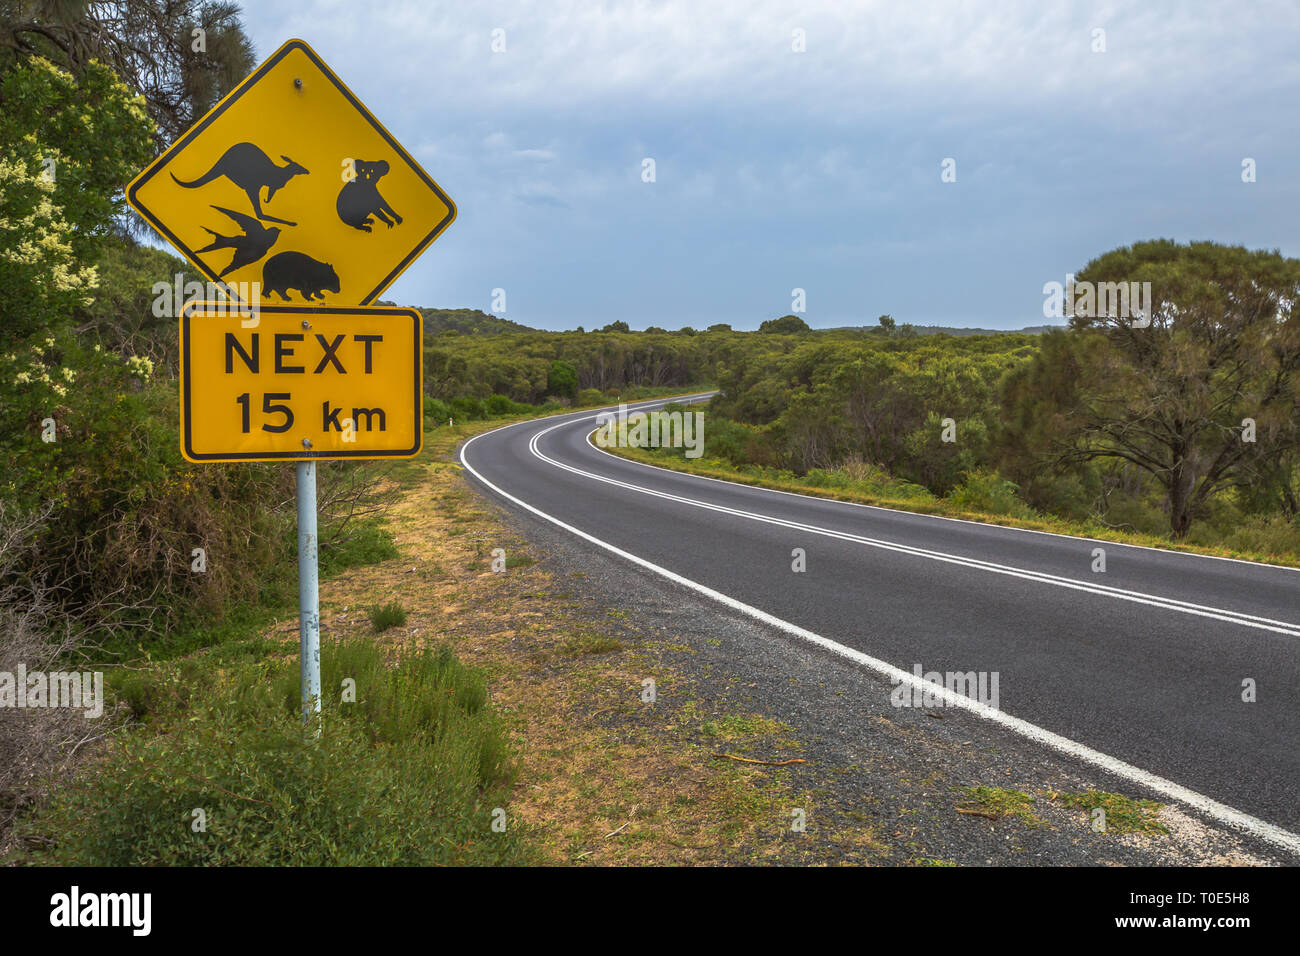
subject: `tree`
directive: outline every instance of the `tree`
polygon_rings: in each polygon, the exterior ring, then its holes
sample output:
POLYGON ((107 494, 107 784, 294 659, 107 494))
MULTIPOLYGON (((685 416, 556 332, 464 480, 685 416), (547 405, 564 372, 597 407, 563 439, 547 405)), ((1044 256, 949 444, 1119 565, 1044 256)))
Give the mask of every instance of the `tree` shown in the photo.
POLYGON ((811 330, 806 322, 793 314, 789 314, 778 319, 767 320, 760 324, 758 332, 773 334, 790 334, 807 332, 811 330))
MULTIPOLYGON (((1150 283, 1150 306, 1140 311, 1108 295, 1107 307, 1081 309, 1071 320, 1067 348, 1045 348, 1035 362, 1052 364, 1033 373, 1038 380, 1052 382, 1057 404, 1038 413, 1054 415, 1062 426, 1046 455, 1057 462, 1122 461, 1151 474, 1165 490, 1171 531, 1176 538, 1185 536, 1195 515, 1223 490, 1276 478, 1276 465, 1300 447, 1300 274, 1300 261, 1273 253, 1198 241, 1184 246, 1167 239, 1116 249, 1089 263, 1076 279, 1076 287, 1101 290, 1103 283, 1150 283)), ((1041 405, 1049 396, 1041 391, 1034 399, 1041 405)))
POLYGON ((731 325, 724 323, 717 323, 707 327, 706 331, 711 332, 731 332, 732 329, 731 325))
POLYGON ((578 376, 575 368, 567 362, 560 360, 554 360, 551 365, 548 380, 547 389, 550 394, 572 398, 576 394, 578 387, 578 376))
POLYGON ((35 4, 29 0, 0 0, 0 70, 8 67, 13 59, 40 55, 71 71, 78 78, 96 60, 111 69, 129 86, 143 95, 148 113, 156 125, 160 147, 175 139, 251 71, 256 62, 252 45, 244 32, 238 4, 208 0, 62 0, 35 4))
POLYGON ((141 99, 100 63, 89 63, 76 76, 41 57, 28 57, 14 63, 0 75, 0 142, 9 161, 22 163, 50 183, 49 198, 61 210, 70 230, 71 254, 78 259, 93 261, 103 238, 111 232, 115 220, 124 208, 123 187, 152 156, 151 141, 154 130, 141 99))
POLYGON ((630 327, 627 322, 619 320, 610 323, 598 330, 601 332, 630 332, 630 327))
POLYGON ((879 328, 887 335, 892 335, 895 331, 896 327, 896 323, 892 316, 886 314, 880 316, 878 319, 879 328))
POLYGON ((75 312, 90 305, 99 280, 92 263, 122 204, 120 192, 135 170, 148 159, 152 126, 137 98, 105 67, 89 63, 79 82, 41 57, 29 57, 0 74, 0 246, 0 331, 7 341, 67 324, 75 312))

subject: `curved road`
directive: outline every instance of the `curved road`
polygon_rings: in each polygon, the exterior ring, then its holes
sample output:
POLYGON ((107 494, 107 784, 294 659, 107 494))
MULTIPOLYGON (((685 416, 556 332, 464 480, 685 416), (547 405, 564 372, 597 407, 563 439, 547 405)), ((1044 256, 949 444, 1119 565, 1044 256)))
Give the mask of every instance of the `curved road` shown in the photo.
MULTIPOLYGON (((1300 571, 1014 529, 805 497, 691 476, 617 458, 588 443, 599 411, 592 410, 506 426, 473 438, 459 452, 467 472, 499 497, 631 562, 897 682, 916 683, 912 670, 997 673, 997 709, 948 693, 946 698, 1033 740, 1120 775, 1300 855, 1300 571), (1105 548, 1106 572, 1093 572, 1094 548, 1105 548), (806 552, 806 572, 791 570, 796 547, 806 552), (1254 681, 1256 702, 1243 702, 1243 681, 1254 681)), ((863 693, 890 693, 891 682, 864 680, 863 693)), ((657 409, 658 401, 629 405, 629 411, 657 409)))

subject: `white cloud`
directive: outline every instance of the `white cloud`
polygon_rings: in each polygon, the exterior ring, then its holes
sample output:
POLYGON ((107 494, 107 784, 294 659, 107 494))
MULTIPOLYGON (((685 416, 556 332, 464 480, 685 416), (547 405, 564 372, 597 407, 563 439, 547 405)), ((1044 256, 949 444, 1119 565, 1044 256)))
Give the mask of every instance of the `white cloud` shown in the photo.
POLYGON ((357 86, 404 88, 417 73, 429 112, 454 113, 491 109, 581 110, 605 103, 649 111, 683 103, 740 111, 794 104, 824 120, 887 113, 918 102, 985 104, 1007 109, 1069 95, 1078 110, 1156 102, 1197 89, 1213 97, 1295 82, 1300 65, 1289 49, 1300 28, 1300 9, 1277 1, 1248 5, 1114 4, 1097 7, 1046 6, 1037 0, 1009 0, 1000 4, 945 2, 901 3, 890 0, 851 7, 840 0, 809 0, 796 6, 776 1, 586 3, 582 2, 431 4, 424 0, 374 0, 360 16, 354 2, 300 0, 292 6, 251 7, 245 12, 259 39, 301 34, 357 86), (807 53, 791 52, 791 30, 798 25, 807 33, 807 53), (1094 27, 1106 29, 1107 53, 1090 50, 1094 27), (506 30, 506 52, 491 52, 492 29, 506 30), (1272 68, 1261 76, 1261 53, 1272 68))

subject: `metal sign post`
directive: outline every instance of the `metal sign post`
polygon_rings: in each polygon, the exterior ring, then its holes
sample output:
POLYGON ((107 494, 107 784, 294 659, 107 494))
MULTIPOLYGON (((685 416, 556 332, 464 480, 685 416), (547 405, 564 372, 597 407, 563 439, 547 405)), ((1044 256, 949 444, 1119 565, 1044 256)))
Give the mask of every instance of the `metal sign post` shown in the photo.
POLYGON ((310 721, 312 713, 319 715, 321 709, 320 690, 320 634, 319 613, 316 461, 296 463, 300 624, 301 690, 304 722, 310 721))

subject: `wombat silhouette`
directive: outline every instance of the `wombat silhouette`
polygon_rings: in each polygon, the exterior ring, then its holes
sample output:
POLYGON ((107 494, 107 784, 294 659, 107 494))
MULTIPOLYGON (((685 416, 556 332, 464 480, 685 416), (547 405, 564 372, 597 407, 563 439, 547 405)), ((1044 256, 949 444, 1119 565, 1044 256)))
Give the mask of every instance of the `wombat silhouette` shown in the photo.
POLYGON ((273 293, 279 294, 283 300, 289 301, 288 291, 297 289, 308 302, 319 297, 324 290, 336 294, 340 291, 339 279, 332 266, 295 251, 286 251, 271 257, 265 262, 263 270, 262 293, 268 297, 273 293))
POLYGON ((377 181, 390 171, 389 163, 383 160, 372 162, 356 160, 353 167, 356 174, 355 178, 345 183, 338 196, 336 207, 339 217, 345 224, 366 232, 371 232, 372 215, 376 217, 390 228, 395 224, 400 224, 403 220, 378 192, 377 181))
POLYGON ((177 184, 188 189, 200 187, 223 176, 245 192, 258 219, 293 226, 297 223, 265 214, 261 210, 260 193, 263 188, 267 188, 266 202, 270 202, 276 191, 284 187, 293 176, 308 174, 308 170, 285 156, 281 156, 287 165, 278 167, 271 158, 253 143, 243 142, 229 147, 207 173, 195 180, 186 182, 171 174, 177 184))

